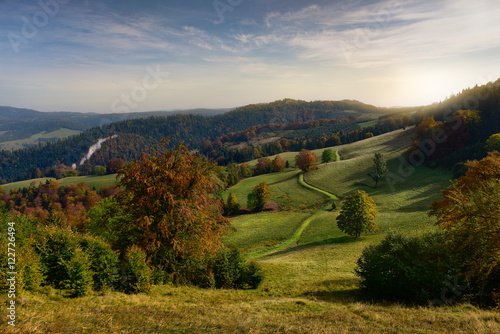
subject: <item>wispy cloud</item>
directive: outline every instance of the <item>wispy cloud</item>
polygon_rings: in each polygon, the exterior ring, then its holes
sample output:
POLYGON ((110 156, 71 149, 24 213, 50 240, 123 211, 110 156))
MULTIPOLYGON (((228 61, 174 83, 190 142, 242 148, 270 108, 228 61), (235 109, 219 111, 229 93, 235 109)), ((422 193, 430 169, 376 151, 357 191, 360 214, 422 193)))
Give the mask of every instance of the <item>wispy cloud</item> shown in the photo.
MULTIPOLYGON (((332 90, 342 98, 356 98, 373 103, 380 101, 372 96, 383 96, 387 100, 396 94, 380 94, 382 87, 390 90, 414 81, 425 82, 426 78, 453 78, 461 87, 460 80, 479 71, 488 76, 500 75, 500 65, 495 57, 500 47, 500 2, 496 0, 405 0, 316 0, 311 2, 267 0, 245 1, 226 15, 223 23, 213 24, 218 16, 211 1, 138 2, 129 0, 73 1, 59 7, 59 12, 15 55, 6 36, 10 32, 22 33, 23 17, 31 19, 40 8, 37 1, 3 0, 0 4, 0 71, 4 80, 0 85, 0 102, 19 105, 25 101, 42 105, 45 99, 45 109, 70 109, 71 103, 105 109, 116 96, 133 88, 143 78, 145 66, 160 64, 172 73, 169 83, 151 94, 141 106, 162 109, 164 104, 190 104, 193 96, 202 96, 198 106, 205 106, 204 101, 225 106, 260 101, 283 94, 292 97, 287 91, 295 93, 297 98, 309 99, 331 98, 332 90), (461 75, 455 75, 452 67, 457 68, 461 75)), ((411 94, 403 92, 400 100, 386 104, 404 104, 403 97, 408 100, 411 94)))

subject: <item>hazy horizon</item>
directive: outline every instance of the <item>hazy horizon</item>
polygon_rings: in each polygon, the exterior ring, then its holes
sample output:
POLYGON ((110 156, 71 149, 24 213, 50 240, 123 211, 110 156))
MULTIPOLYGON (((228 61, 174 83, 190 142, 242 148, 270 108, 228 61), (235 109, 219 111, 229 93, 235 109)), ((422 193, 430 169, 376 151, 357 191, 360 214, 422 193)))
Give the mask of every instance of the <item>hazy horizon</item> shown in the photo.
POLYGON ((500 65, 497 60, 500 50, 500 2, 492 0, 463 1, 379 1, 375 0, 327 1, 289 1, 285 4, 276 0, 152 1, 147 2, 106 0, 97 2, 64 0, 19 1, 7 0, 0 3, 0 45, 4 51, 0 56, 0 70, 4 76, 0 88, 0 105, 39 110, 105 113, 185 110, 198 108, 223 109, 290 98, 308 101, 351 99, 381 107, 426 105, 441 101, 465 88, 486 83, 500 78, 500 65))

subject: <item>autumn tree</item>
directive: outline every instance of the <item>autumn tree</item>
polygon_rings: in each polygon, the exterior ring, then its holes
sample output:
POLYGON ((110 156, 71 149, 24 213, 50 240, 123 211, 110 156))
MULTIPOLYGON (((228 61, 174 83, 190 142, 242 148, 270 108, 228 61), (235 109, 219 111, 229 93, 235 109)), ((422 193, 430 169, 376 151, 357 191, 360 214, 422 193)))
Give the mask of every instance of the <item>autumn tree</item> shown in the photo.
POLYGON ((489 151, 500 151, 500 133, 498 133, 490 136, 486 143, 486 149, 489 151))
POLYGON ((323 163, 327 163, 335 160, 335 154, 333 150, 331 149, 326 149, 322 152, 322 156, 321 161, 323 163))
POLYGON ((285 168, 285 163, 282 158, 278 155, 272 160, 271 164, 271 168, 273 172, 282 172, 285 168))
POLYGON ((107 168, 107 172, 110 174, 118 173, 123 166, 125 166, 126 163, 124 159, 119 158, 115 158, 110 160, 109 161, 106 168, 107 168))
POLYGON ((256 170, 256 175, 259 175, 269 173, 271 170, 271 160, 267 157, 263 157, 265 158, 259 158, 257 163, 256 170))
POLYGON ((238 172, 240 180, 241 179, 248 178, 252 176, 252 172, 248 164, 246 163, 242 163, 239 167, 238 172))
POLYGON ((204 258, 215 254, 222 245, 221 237, 230 226, 226 218, 222 216, 222 201, 214 195, 221 185, 216 175, 216 166, 214 162, 208 161, 200 156, 191 154, 187 147, 179 145, 173 151, 155 152, 151 154, 142 154, 139 160, 131 162, 122 168, 119 174, 120 178, 118 185, 124 189, 116 197, 119 204, 127 210, 129 220, 122 223, 131 240, 145 251, 152 264, 158 266, 171 275, 183 275, 189 268, 186 262, 203 263, 204 258))
POLYGON ((466 277, 479 283, 482 290, 493 273, 500 274, 500 152, 489 152, 487 157, 479 161, 472 161, 465 164, 468 168, 466 174, 458 179, 454 184, 441 192, 444 200, 434 202, 429 215, 438 217, 437 225, 443 228, 446 232, 446 236, 450 241, 450 247, 457 256, 462 259, 465 267, 466 277))
POLYGON ((374 171, 369 173, 368 175, 372 178, 375 183, 375 188, 377 187, 379 182, 383 180, 388 171, 387 165, 384 156, 380 153, 375 153, 375 155, 373 163, 374 171))
POLYGON ((304 173, 317 168, 317 161, 318 161, 317 157, 312 151, 305 149, 303 149, 295 158, 296 164, 304 173))
POLYGON ((231 193, 228 197, 227 200, 227 202, 224 209, 224 213, 229 216, 236 214, 240 209, 240 205, 237 198, 234 194, 231 193))
POLYGON ((97 165, 92 168, 92 175, 105 175, 107 171, 106 167, 101 166, 97 165))
POLYGON ((266 204, 271 198, 271 194, 269 190, 268 186, 266 182, 262 182, 256 186, 251 193, 248 194, 247 199, 247 205, 248 209, 257 211, 259 212, 263 210, 266 204))
POLYGON ((345 199, 340 213, 337 219, 337 223, 340 230, 351 236, 358 237, 363 233, 368 232, 372 232, 379 231, 375 221, 378 214, 375 208, 375 204, 372 198, 365 192, 360 190, 361 191, 356 191, 345 199))

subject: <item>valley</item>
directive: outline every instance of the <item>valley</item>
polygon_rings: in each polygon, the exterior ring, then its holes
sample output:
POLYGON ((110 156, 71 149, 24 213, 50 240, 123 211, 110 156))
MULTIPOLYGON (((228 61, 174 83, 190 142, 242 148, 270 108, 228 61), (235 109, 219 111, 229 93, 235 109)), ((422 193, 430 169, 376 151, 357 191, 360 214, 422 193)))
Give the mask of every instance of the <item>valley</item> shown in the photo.
MULTIPOLYGON (((19 318, 24 319, 16 329, 23 333, 54 332, 102 333, 127 331, 137 333, 166 331, 183 333, 216 332, 253 332, 258 333, 281 332, 336 333, 352 332, 375 333, 430 333, 443 332, 466 333, 494 333, 500 331, 500 317, 495 310, 483 310, 467 303, 441 307, 407 305, 369 300, 359 289, 359 278, 353 273, 357 260, 366 246, 380 242, 389 231, 398 230, 412 235, 435 229, 433 219, 426 216, 430 204, 440 197, 439 191, 449 184, 452 175, 446 170, 421 167, 393 192, 385 182, 375 189, 366 174, 370 166, 374 151, 381 151, 387 154, 389 170, 397 168, 398 158, 409 146, 408 139, 414 129, 406 129, 335 148, 345 160, 320 165, 318 170, 306 174, 305 181, 313 187, 301 183, 301 173, 292 166, 288 171, 249 178, 226 190, 224 196, 234 193, 241 203, 245 203, 247 192, 262 180, 268 182, 273 201, 279 202, 280 210, 233 217, 230 222, 237 230, 224 238, 224 244, 240 247, 245 257, 255 259, 265 272, 265 280, 257 290, 220 290, 164 285, 154 286, 150 294, 129 295, 108 291, 76 299, 64 299, 57 290, 46 288, 35 294, 27 293, 20 301, 19 318), (341 198, 354 189, 362 188, 373 197, 380 215, 377 221, 381 231, 354 239, 340 231, 334 221, 339 212, 326 210, 334 195, 341 198), (310 220, 305 228, 301 229, 305 220, 310 220), (311 187, 322 188, 325 192, 317 191, 311 187)), ((75 178, 67 181, 78 182, 84 178, 75 178)))

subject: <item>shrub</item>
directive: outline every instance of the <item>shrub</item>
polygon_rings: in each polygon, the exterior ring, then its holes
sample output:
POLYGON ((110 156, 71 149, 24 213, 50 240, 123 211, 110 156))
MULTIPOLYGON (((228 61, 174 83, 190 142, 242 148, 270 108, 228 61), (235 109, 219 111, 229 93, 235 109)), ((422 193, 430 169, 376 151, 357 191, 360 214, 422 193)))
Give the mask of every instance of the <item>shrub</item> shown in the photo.
POLYGON ((34 220, 23 216, 10 217, 5 214, 0 214, 0 238, 6 242, 0 242, 0 292, 5 292, 9 290, 10 285, 7 279, 11 276, 6 273, 14 271, 17 272, 16 280, 16 292, 21 294, 23 290, 36 291, 43 280, 40 258, 34 250, 32 246, 32 235, 36 234, 36 228, 34 224, 34 220), (8 247, 13 248, 9 243, 8 237, 15 237, 16 253, 15 271, 9 268, 9 256, 8 247), (8 235, 10 226, 13 234, 8 235), (12 222, 15 224, 8 224, 12 222))
POLYGON ((375 296, 385 299, 395 300, 403 302, 425 303, 430 300, 439 299, 450 281, 454 281, 460 273, 460 266, 451 253, 446 249, 445 241, 440 234, 433 233, 421 236, 407 236, 396 233, 391 233, 378 245, 369 246, 363 250, 362 255, 357 262, 356 275, 361 278, 362 286, 375 296))
POLYGON ((263 211, 277 211, 279 207, 279 204, 275 202, 271 201, 268 201, 264 207, 263 211))
POLYGON ((19 280, 22 284, 22 289, 29 291, 36 291, 40 287, 43 282, 43 274, 41 260, 39 255, 35 251, 31 245, 31 243, 29 243, 16 252, 17 259, 16 257, 16 268, 18 275, 19 280))
POLYGON ((225 215, 231 216, 232 215, 237 214, 240 209, 240 205, 238 201, 236 196, 233 194, 231 194, 228 196, 227 203, 224 208, 224 211, 225 215))
POLYGON ((263 210, 266 204, 271 198, 271 194, 269 190, 268 186, 266 182, 261 182, 255 187, 252 192, 248 194, 247 199, 247 205, 248 209, 255 210, 253 211, 259 212, 263 210))
POLYGON ((124 253, 130 245, 135 243, 134 232, 135 230, 133 226, 124 224, 124 222, 129 221, 131 218, 124 208, 118 204, 115 198, 106 198, 102 200, 94 207, 89 210, 87 215, 90 219, 85 223, 85 227, 90 234, 102 237, 116 249, 117 249, 124 253))
POLYGON ((263 279, 263 274, 261 270, 255 262, 245 263, 238 249, 227 250, 229 249, 224 249, 219 251, 215 259, 213 269, 216 288, 225 288, 244 289, 248 288, 253 289, 257 288, 263 279))
POLYGON ((75 297, 88 295, 92 291, 93 278, 93 274, 91 270, 91 262, 88 255, 81 248, 77 247, 74 251, 73 255, 69 261, 64 261, 62 262, 67 272, 68 279, 64 283, 65 287, 70 291, 70 296, 75 297))
POLYGON ((125 293, 138 293, 142 292, 146 293, 150 292, 151 286, 152 271, 149 267, 146 260, 146 253, 137 246, 131 246, 127 251, 125 255, 125 260, 123 273, 121 279, 122 287, 125 293))
POLYGON ((192 285, 197 286, 201 288, 211 288, 215 286, 215 283, 213 275, 209 270, 208 263, 208 259, 199 259, 194 257, 190 257, 184 259, 176 265, 176 270, 173 276, 174 283, 180 285, 192 285))
POLYGON ((119 260, 118 255, 107 242, 100 238, 86 235, 80 239, 79 244, 90 256, 90 268, 93 272, 93 288, 99 291, 105 288, 110 288, 114 286, 118 279, 118 274, 119 260))
POLYGON ((252 261, 247 264, 245 269, 243 272, 243 276, 242 280, 246 288, 252 289, 256 289, 262 282, 264 278, 264 275, 260 267, 256 263, 252 261))
POLYGON ((66 282, 70 279, 66 268, 62 263, 69 263, 74 255, 78 244, 77 240, 70 230, 53 227, 48 227, 41 230, 35 241, 35 249, 40 255, 43 271, 45 279, 45 283, 57 288, 64 288, 65 286, 64 282, 66 282))

